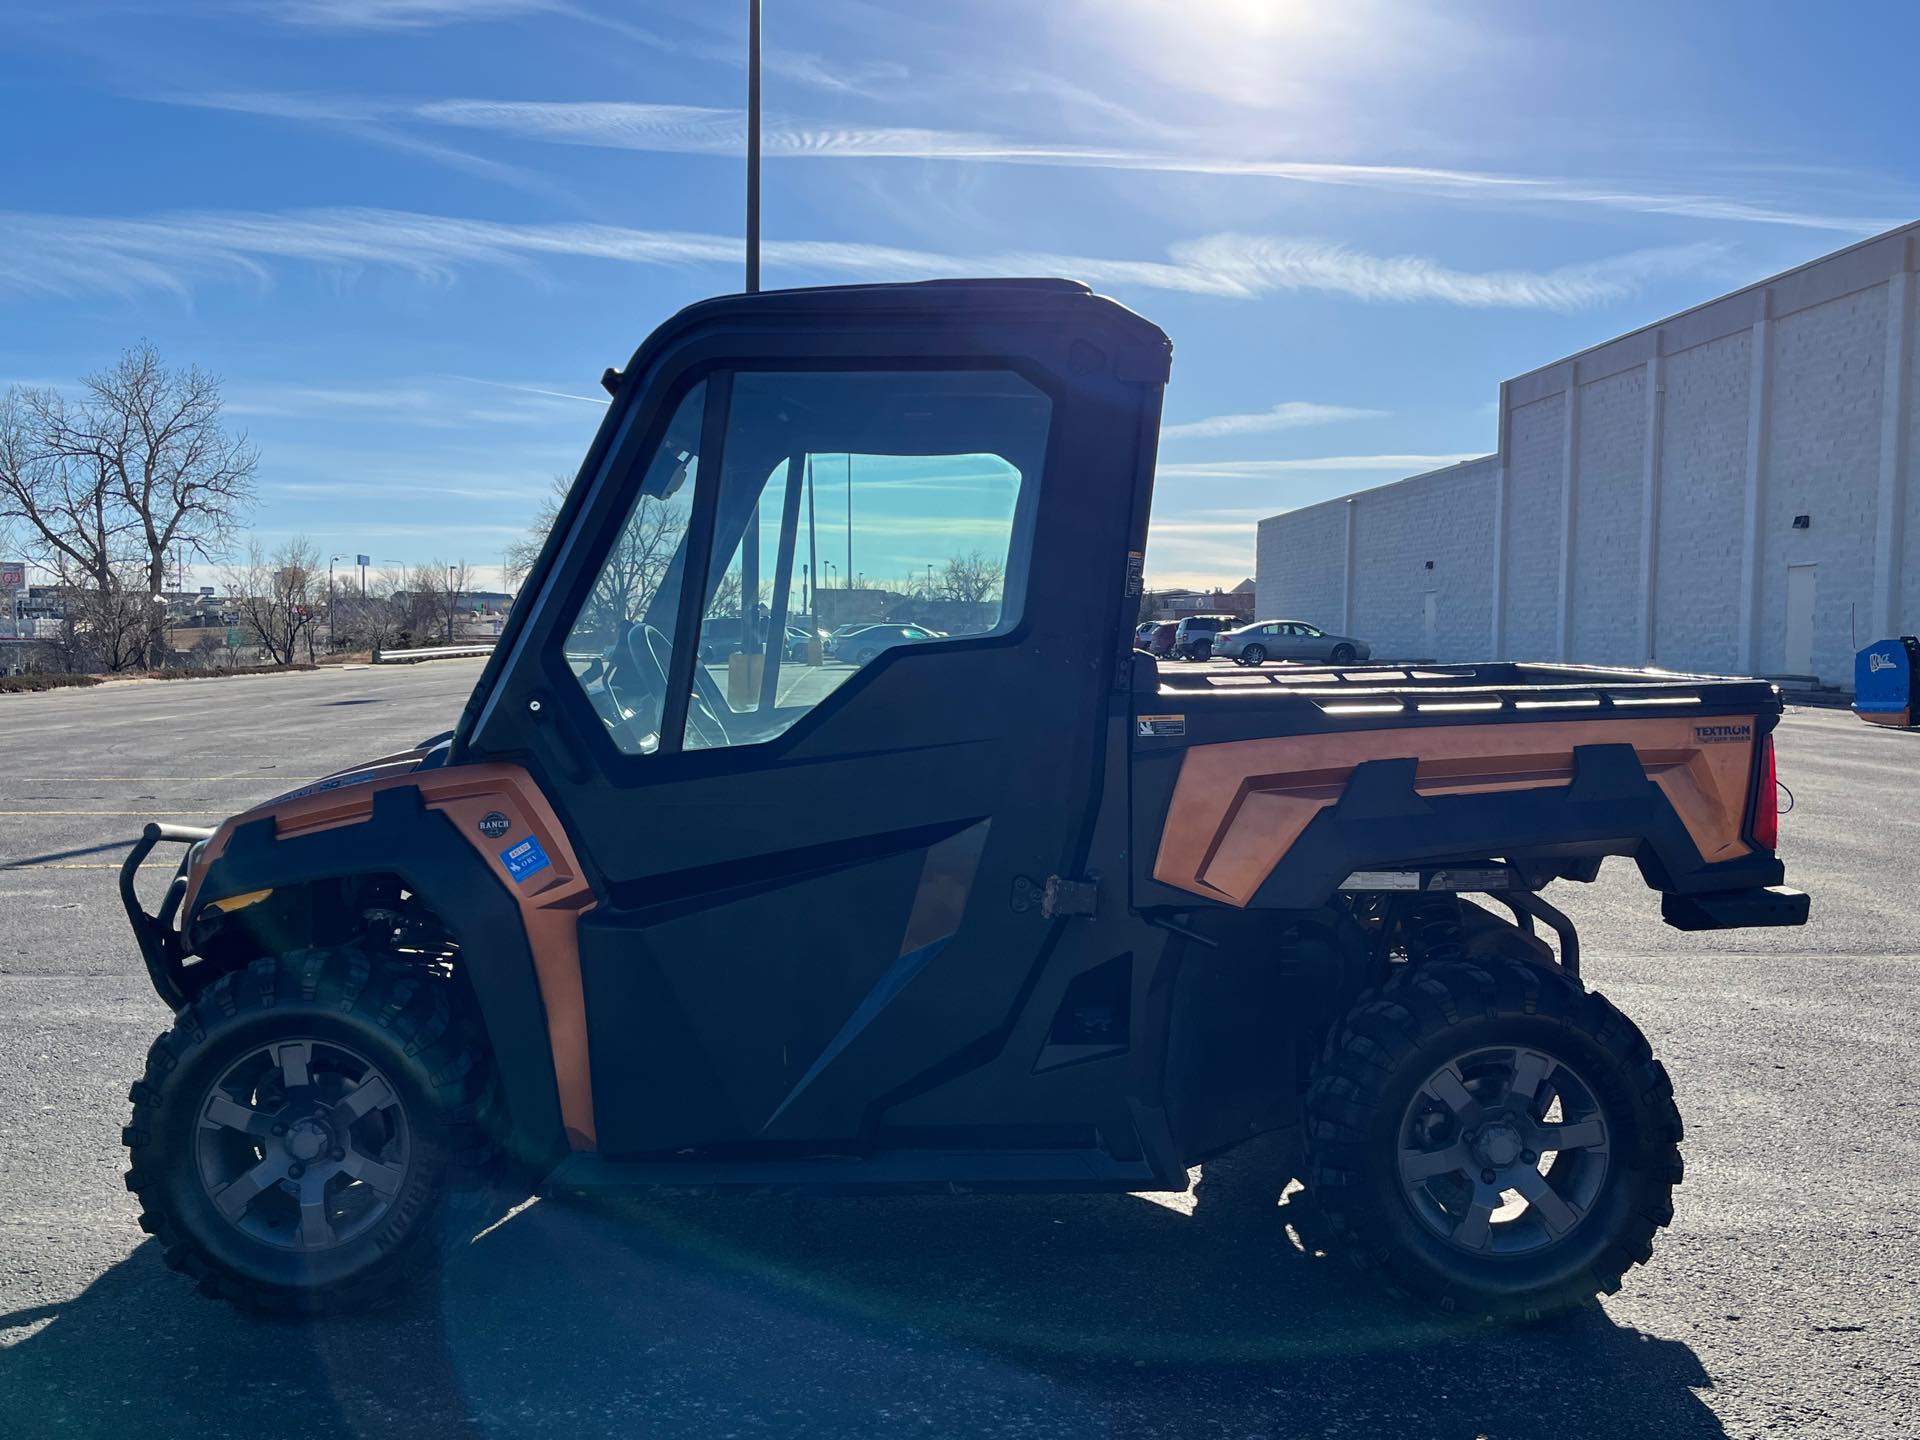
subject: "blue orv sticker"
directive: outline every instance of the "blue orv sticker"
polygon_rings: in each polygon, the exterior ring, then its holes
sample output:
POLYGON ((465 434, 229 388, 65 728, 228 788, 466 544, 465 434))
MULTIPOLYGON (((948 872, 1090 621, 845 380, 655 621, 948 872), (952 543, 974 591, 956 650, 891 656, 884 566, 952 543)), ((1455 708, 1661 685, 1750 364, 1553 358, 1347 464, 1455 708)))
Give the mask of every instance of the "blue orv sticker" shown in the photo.
POLYGON ((548 868, 550 864, 549 857, 537 839, 530 836, 499 853, 500 857, 514 883, 520 884, 528 877, 548 868))

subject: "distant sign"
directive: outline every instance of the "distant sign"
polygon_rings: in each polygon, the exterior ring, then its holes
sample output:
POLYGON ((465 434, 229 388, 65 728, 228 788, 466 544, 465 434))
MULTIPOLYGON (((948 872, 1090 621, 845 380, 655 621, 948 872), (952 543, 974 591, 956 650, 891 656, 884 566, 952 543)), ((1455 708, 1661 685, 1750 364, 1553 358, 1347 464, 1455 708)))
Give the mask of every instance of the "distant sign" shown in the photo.
POLYGON ((203 586, 199 588, 199 594, 203 597, 210 597, 214 596, 216 592, 215 587, 209 586, 203 586))
POLYGON ((363 568, 371 565, 371 558, 367 555, 361 554, 356 556, 355 565, 363 568))
POLYGON ((12 562, 0 561, 0 592, 17 591, 26 588, 26 568, 24 562, 12 562))

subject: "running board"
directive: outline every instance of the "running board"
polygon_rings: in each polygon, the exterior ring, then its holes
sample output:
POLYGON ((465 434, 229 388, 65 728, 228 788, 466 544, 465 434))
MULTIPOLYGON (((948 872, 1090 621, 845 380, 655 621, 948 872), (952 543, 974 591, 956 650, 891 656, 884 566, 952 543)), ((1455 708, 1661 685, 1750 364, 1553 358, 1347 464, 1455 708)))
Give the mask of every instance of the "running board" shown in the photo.
POLYGON ((719 1159, 713 1158, 611 1159, 590 1153, 576 1153, 563 1160, 540 1187, 544 1193, 640 1189, 744 1189, 787 1192, 863 1193, 893 1191, 948 1193, 982 1191, 1120 1191, 1169 1188, 1145 1161, 1120 1161, 1100 1151, 972 1151, 898 1150, 866 1155, 839 1155, 770 1159, 719 1159))

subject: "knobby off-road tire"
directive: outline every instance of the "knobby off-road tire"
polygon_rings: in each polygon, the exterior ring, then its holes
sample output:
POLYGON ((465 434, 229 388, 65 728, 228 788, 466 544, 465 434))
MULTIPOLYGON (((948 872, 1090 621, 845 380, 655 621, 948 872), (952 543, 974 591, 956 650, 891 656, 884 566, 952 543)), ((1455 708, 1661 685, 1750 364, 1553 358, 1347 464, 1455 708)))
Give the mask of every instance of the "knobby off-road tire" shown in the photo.
POLYGON ((1671 1189, 1682 1179, 1681 1124, 1667 1073, 1638 1029, 1608 1001, 1554 967, 1511 958, 1477 963, 1438 962, 1408 966, 1360 1001, 1332 1032, 1310 1088, 1307 1107, 1308 1185, 1334 1243, 1389 1286, 1452 1314, 1533 1319, 1616 1292, 1627 1269, 1650 1259, 1655 1233, 1672 1219, 1671 1189))
POLYGON ((419 968, 346 950, 313 950, 259 960, 214 982, 152 1043, 143 1078, 131 1086, 132 1116, 123 1137, 131 1156, 125 1182, 141 1203, 140 1225, 160 1242, 167 1265, 195 1279, 201 1290, 258 1313, 297 1314, 351 1310, 382 1302, 433 1267, 451 1240, 470 1237, 484 1207, 491 1162, 492 1067, 484 1037, 463 1012, 452 984, 419 968))

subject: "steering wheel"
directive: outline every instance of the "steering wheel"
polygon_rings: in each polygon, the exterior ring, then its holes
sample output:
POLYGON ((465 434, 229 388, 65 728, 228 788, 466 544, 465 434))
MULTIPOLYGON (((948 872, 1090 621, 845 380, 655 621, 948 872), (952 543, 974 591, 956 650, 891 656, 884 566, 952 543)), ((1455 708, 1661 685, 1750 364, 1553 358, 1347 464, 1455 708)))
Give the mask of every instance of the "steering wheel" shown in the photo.
MULTIPOLYGON (((671 642, 658 628, 640 621, 628 628, 621 645, 623 664, 609 670, 608 685, 613 689, 615 673, 630 675, 633 688, 618 686, 623 709, 633 712, 625 724, 638 735, 657 734, 661 731, 672 656, 671 642)), ((688 709, 688 748, 711 748, 731 743, 719 714, 728 708, 716 684, 702 665, 693 667, 693 690, 688 709)))

